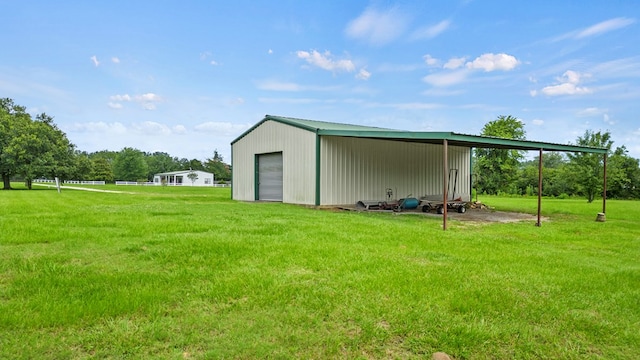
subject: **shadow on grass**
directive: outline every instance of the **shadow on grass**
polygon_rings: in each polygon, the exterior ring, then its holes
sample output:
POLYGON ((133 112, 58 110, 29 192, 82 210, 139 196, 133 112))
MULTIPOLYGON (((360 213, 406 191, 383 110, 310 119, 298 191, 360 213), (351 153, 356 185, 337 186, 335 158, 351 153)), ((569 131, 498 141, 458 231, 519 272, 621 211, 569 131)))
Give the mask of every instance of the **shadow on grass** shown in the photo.
POLYGON ((17 187, 13 186, 9 189, 5 188, 0 189, 3 191, 43 191, 41 190, 50 191, 56 191, 58 190, 54 187, 45 187, 35 186, 31 188, 33 189, 29 189, 25 186, 21 186, 17 187))

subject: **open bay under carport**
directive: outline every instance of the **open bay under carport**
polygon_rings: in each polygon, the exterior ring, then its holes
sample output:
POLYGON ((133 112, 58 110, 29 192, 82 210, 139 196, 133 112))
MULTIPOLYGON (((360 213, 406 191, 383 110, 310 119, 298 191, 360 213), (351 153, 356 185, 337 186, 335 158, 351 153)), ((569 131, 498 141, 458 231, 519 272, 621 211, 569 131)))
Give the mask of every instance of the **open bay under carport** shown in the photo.
MULTIPOLYGON (((267 115, 263 119, 232 142, 232 199, 247 201, 281 201, 287 203, 316 206, 337 206, 354 203, 362 199, 384 198, 386 189, 396 189, 395 194, 420 194, 441 196, 444 204, 448 201, 449 169, 456 168, 459 174, 459 191, 456 195, 469 202, 471 194, 471 161, 473 148, 498 148, 540 152, 539 186, 542 182, 542 156, 544 151, 602 153, 605 158, 605 170, 607 149, 523 140, 516 140, 460 134, 452 132, 415 132, 267 115)), ((443 230, 447 229, 447 214, 445 205, 443 217, 443 230)), ((538 198, 538 225, 540 225, 541 197, 538 198)), ((606 195, 603 204, 603 214, 606 207, 606 195)))

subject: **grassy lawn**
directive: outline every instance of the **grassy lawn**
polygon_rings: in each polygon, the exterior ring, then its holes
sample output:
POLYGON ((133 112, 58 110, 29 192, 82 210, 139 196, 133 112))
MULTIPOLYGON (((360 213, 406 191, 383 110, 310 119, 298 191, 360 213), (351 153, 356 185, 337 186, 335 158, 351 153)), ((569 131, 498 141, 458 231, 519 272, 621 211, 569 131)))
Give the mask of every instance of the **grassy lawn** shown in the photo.
MULTIPOLYGON (((608 201, 606 223, 594 221, 603 204, 576 200, 543 199, 543 215, 549 218, 538 229, 533 222, 478 224, 450 220, 448 232, 441 231, 441 218, 417 216, 318 210, 276 203, 244 203, 231 201, 229 188, 199 188, 104 186, 96 188, 134 192, 123 194, 41 188, 0 192, 0 359, 99 359, 312 358, 429 358, 434 351, 445 351, 455 359, 636 358, 640 351, 640 202, 608 201)), ((536 213, 537 198, 480 198, 496 209, 536 213)))

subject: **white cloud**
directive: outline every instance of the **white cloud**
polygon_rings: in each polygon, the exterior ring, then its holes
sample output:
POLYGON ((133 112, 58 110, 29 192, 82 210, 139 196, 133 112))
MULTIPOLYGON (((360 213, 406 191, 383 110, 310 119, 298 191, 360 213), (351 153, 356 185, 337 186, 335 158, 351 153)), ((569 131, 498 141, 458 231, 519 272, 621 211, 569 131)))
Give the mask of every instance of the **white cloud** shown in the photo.
POLYGON ((581 74, 572 70, 568 70, 560 77, 556 80, 560 83, 558 84, 544 87, 541 91, 544 94, 549 96, 570 95, 578 95, 589 94, 593 92, 592 90, 586 87, 581 87, 577 85, 581 82, 583 77, 589 77, 589 74, 581 74))
POLYGON ((546 95, 550 96, 569 95, 577 95, 588 94, 592 92, 591 90, 585 87, 579 87, 575 84, 569 83, 565 83, 556 85, 544 87, 541 91, 546 95))
POLYGON ((148 93, 144 94, 135 96, 134 100, 140 102, 159 102, 163 100, 156 94, 152 93, 148 93))
POLYGON ((435 66, 437 65, 439 61, 435 58, 428 54, 427 54, 423 56, 423 58, 425 62, 428 66, 435 66))
POLYGON ((475 59, 474 61, 466 63, 467 68, 472 69, 481 69, 487 72, 498 70, 508 71, 513 69, 520 63, 514 56, 503 53, 496 54, 490 53, 486 53, 475 59))
POLYGON ((137 123, 132 125, 133 129, 141 133, 148 135, 169 135, 172 133, 169 127, 163 124, 151 121, 146 121, 141 123, 137 123))
POLYGON ((511 70, 517 66, 520 62, 513 56, 502 53, 498 54, 486 53, 469 62, 466 61, 467 57, 457 57, 451 58, 442 66, 445 71, 428 75, 423 78, 426 83, 439 87, 457 84, 463 82, 473 70, 483 70, 486 72, 501 70, 506 71, 511 70))
POLYGON ((604 115, 603 113, 603 120, 606 124, 613 125, 616 123, 615 121, 611 119, 609 115, 605 113, 604 115))
POLYGON ((206 123, 199 124, 194 127, 195 130, 212 134, 221 136, 225 136, 236 135, 246 130, 253 125, 247 124, 236 124, 229 122, 204 122, 206 123))
POLYGON ((241 97, 237 97, 229 100, 226 102, 230 105, 235 106, 241 105, 245 103, 245 99, 241 97))
POLYGON ((72 132, 90 133, 109 134, 125 134, 127 131, 126 127, 120 122, 107 123, 103 122, 88 122, 86 123, 77 123, 73 124, 70 128, 72 132))
POLYGON ((543 125, 544 124, 544 120, 540 119, 535 119, 531 121, 532 125, 539 126, 543 125))
POLYGON ((110 99, 113 101, 130 101, 133 99, 127 94, 123 94, 125 95, 116 95, 110 96, 110 99))
POLYGON ((213 56, 211 52, 209 51, 205 51, 200 54, 200 60, 203 61, 208 61, 210 65, 216 66, 221 64, 220 63, 213 59, 209 60, 207 60, 213 57, 213 56))
POLYGON ((269 49, 268 51, 268 55, 269 53, 270 55, 273 54, 273 50, 271 49, 269 49))
POLYGON ((95 67, 98 67, 100 63, 96 56, 94 55, 90 57, 90 58, 93 63, 95 67))
POLYGON ((596 75, 597 73, 599 78, 607 77, 610 78, 620 78, 627 79, 631 77, 640 77, 640 57, 637 56, 633 57, 617 59, 598 64, 589 70, 596 75))
POLYGON ((413 32, 411 36, 412 40, 425 39, 430 39, 435 37, 445 31, 450 27, 451 23, 449 20, 443 20, 437 24, 430 26, 420 28, 413 32))
POLYGON ((444 86, 449 86, 457 84, 464 81, 467 77, 469 73, 466 69, 463 69, 454 71, 442 73, 432 74, 425 76, 422 80, 430 85, 439 87, 444 86))
POLYGON ((359 16, 348 24, 345 32, 347 36, 357 39, 361 39, 373 45, 384 45, 393 41, 405 32, 409 22, 409 16, 402 12, 396 6, 385 10, 381 10, 369 7, 359 16))
POLYGON ((120 59, 117 57, 112 57, 111 60, 113 63, 118 64, 120 63, 120 59))
POLYGON ((156 94, 152 93, 145 93, 147 94, 138 95, 134 97, 134 101, 138 102, 145 110, 155 110, 156 108, 156 104, 163 101, 161 97, 156 94))
POLYGON ((605 109, 601 109, 596 107, 590 107, 582 110, 577 113, 578 116, 583 117, 599 116, 607 112, 609 110, 605 109))
POLYGON ((122 102, 130 102, 132 101, 140 104, 144 109, 149 110, 156 110, 156 104, 161 102, 164 100, 156 94, 152 93, 146 93, 139 95, 131 96, 127 94, 121 95, 114 95, 110 96, 111 102, 108 103, 108 106, 114 109, 120 109, 123 107, 122 102))
POLYGON ((331 59, 332 55, 329 51, 326 51, 322 54, 315 50, 310 52, 304 51, 296 51, 298 58, 306 60, 310 64, 325 70, 334 72, 339 71, 344 71, 351 72, 355 70, 355 64, 350 60, 335 60, 331 59))
POLYGON ((356 73, 356 78, 362 80, 367 80, 370 78, 371 74, 371 73, 364 69, 361 69, 358 73, 357 75, 356 73))
POLYGON ((188 133, 187 132, 187 130, 185 126, 181 125, 177 125, 172 128, 172 133, 180 135, 188 133))
POLYGON ((626 18, 622 17, 618 17, 601 22, 591 26, 585 29, 579 30, 574 30, 556 37, 550 40, 553 42, 569 39, 581 39, 599 35, 622 28, 626 27, 636 22, 635 19, 626 18))
POLYGON ((604 21, 589 27, 577 33, 575 37, 579 39, 582 38, 599 35, 604 33, 625 27, 635 23, 635 19, 632 19, 620 17, 604 21))
POLYGON ((462 57, 458 58, 452 58, 447 61, 444 65, 443 68, 452 70, 457 69, 463 66, 466 61, 466 57, 462 57))

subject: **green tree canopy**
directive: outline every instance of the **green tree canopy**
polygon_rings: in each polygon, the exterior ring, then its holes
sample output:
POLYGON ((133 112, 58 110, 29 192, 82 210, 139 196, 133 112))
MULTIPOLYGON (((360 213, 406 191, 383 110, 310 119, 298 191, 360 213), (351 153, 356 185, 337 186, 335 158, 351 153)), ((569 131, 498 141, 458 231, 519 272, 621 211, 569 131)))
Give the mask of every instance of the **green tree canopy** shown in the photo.
POLYGON ((109 160, 103 157, 99 157, 92 160, 92 170, 89 176, 89 180, 112 182, 114 181, 114 176, 112 168, 112 165, 109 160))
POLYGON ((216 181, 229 181, 231 178, 231 171, 230 166, 223 161, 223 157, 219 154, 217 150, 214 150, 213 157, 205 160, 204 169, 209 172, 214 174, 216 181))
MULTIPOLYGON (((513 192, 515 189, 511 189, 518 174, 519 162, 524 157, 522 151, 505 149, 482 148, 478 148, 475 152, 476 157, 475 170, 477 180, 476 185, 479 192, 490 194, 496 194, 500 192, 513 192)), ((488 122, 483 128, 481 135, 510 139, 516 139, 521 140, 525 139, 525 132, 523 123, 518 119, 510 115, 506 116, 502 115, 495 120, 488 122)))
MULTIPOLYGON (((578 191, 587 198, 587 202, 592 202, 597 194, 601 194, 603 190, 603 163, 604 159, 602 155, 593 153, 576 153, 574 154, 568 154, 571 170, 579 186, 578 191)), ((583 146, 611 149, 613 144, 610 133, 607 131, 603 133, 601 131, 595 132, 590 130, 586 130, 583 136, 577 138, 576 145, 583 146)))
POLYGON ((25 112, 25 108, 14 104, 12 99, 5 98, 0 100, 0 170, 2 174, 4 189, 11 189, 10 180, 13 175, 23 177, 30 190, 32 179, 39 177, 58 177, 65 179, 75 171, 74 145, 67 139, 66 134, 55 125, 53 118, 43 113, 36 116, 35 120, 25 112))
POLYGON ((115 158, 113 164, 113 172, 116 180, 129 181, 137 181, 143 179, 147 179, 148 171, 148 166, 145 160, 144 153, 137 149, 126 147, 119 152, 115 158))
POLYGON ((610 197, 624 199, 635 199, 640 198, 640 167, 639 160, 628 156, 628 151, 625 146, 617 148, 609 158, 608 162, 607 181, 607 196, 610 197))
POLYGON ((179 167, 178 159, 170 156, 170 155, 164 152, 155 152, 151 154, 147 154, 145 158, 148 165, 148 173, 147 178, 152 179, 155 174, 181 170, 179 167))

